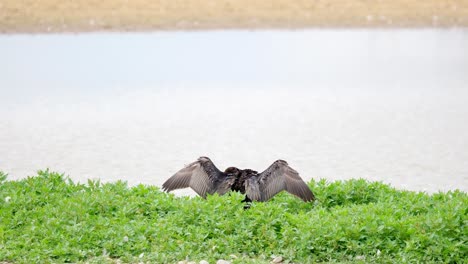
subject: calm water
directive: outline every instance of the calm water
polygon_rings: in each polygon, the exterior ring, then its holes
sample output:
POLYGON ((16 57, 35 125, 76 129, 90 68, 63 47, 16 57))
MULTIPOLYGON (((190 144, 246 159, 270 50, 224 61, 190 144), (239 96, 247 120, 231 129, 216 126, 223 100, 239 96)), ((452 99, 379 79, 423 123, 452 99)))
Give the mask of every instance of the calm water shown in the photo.
POLYGON ((306 180, 324 178, 329 180, 359 178, 383 181, 399 188, 429 191, 460 189, 468 192, 468 30, 355 30, 181 32, 128 34, 40 35, 0 35, 0 169, 9 173, 11 179, 21 178, 46 168, 68 174, 74 179, 100 178, 104 181, 127 180, 131 185, 139 183, 159 185, 176 171, 201 155, 210 156, 220 169, 230 166, 262 170, 279 158, 287 160, 306 180))

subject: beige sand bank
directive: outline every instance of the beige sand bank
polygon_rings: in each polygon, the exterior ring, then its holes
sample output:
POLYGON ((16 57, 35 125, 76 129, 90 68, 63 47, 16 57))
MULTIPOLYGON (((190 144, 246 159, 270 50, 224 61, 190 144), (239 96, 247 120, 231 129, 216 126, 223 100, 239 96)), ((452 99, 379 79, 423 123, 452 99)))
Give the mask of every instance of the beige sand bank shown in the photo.
POLYGON ((0 32, 74 32, 107 30, 118 31, 172 30, 177 29, 185 30, 239 28, 255 29, 262 28, 344 27, 437 27, 468 26, 468 0, 0 0, 0 32))

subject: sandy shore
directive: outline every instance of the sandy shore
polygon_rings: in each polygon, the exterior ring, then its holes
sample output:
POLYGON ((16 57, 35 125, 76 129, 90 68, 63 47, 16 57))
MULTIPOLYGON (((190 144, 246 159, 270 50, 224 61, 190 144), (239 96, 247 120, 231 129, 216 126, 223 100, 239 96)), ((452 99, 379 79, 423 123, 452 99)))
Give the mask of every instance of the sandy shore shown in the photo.
POLYGON ((78 32, 110 30, 117 31, 171 30, 178 29, 186 30, 240 28, 252 29, 261 28, 345 27, 468 27, 468 0, 307 0, 141 0, 0 0, 0 32, 6 33, 23 32, 78 32))

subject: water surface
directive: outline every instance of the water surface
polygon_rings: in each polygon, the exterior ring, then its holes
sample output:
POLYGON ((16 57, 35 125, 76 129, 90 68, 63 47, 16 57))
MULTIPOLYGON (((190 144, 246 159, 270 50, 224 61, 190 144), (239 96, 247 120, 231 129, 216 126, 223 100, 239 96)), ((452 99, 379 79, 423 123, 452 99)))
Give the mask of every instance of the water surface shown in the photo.
POLYGON ((177 170, 201 155, 210 156, 220 169, 230 166, 262 170, 279 158, 287 160, 306 180, 324 178, 330 180, 360 178, 383 181, 399 188, 428 191, 468 189, 468 30, 352 30, 164 32, 158 33, 59 35, 0 35, 0 97, 0 169, 9 173, 11 179, 21 178, 46 168, 68 174, 74 179, 100 178, 104 181, 127 180, 131 185, 140 183, 160 185, 177 170))

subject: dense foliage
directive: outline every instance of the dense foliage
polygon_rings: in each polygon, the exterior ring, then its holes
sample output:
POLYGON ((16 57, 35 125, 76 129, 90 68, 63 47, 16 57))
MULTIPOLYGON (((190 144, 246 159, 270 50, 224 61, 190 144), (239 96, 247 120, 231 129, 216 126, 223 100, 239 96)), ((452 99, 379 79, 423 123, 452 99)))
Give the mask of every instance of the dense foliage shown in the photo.
POLYGON ((161 192, 157 187, 140 185, 130 188, 124 182, 108 183, 103 184, 97 181, 90 181, 86 184, 75 183, 62 175, 42 170, 37 176, 17 181, 7 181, 5 174, 0 173, 0 261, 33 263, 44 262, 55 262, 114 261, 135 262, 144 261, 168 263, 186 259, 198 261, 204 259, 212 263, 217 259, 227 259, 237 263, 254 262, 269 262, 271 255, 280 255, 288 262, 438 262, 461 263, 468 258, 468 194, 460 191, 432 194, 396 190, 385 184, 360 179, 334 182, 312 181, 308 184, 319 199, 314 203, 305 203, 287 194, 280 194, 268 203, 254 203, 250 210, 245 210, 240 202, 243 197, 236 193, 224 196, 211 196, 206 200, 199 198, 179 197, 161 192))

